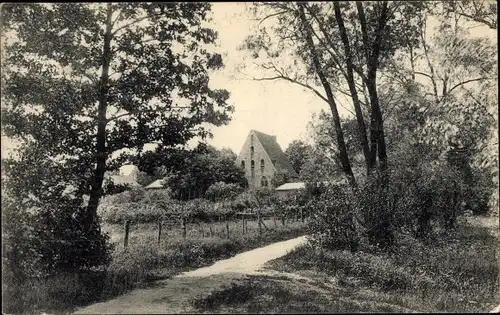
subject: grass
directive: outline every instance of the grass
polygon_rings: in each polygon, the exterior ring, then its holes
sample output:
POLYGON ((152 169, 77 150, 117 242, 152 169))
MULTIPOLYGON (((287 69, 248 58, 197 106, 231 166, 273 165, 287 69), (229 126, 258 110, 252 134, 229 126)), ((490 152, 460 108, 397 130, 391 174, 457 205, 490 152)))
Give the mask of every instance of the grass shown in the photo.
POLYGON ((262 276, 251 276, 228 285, 224 289, 213 293, 206 297, 192 301, 193 306, 200 312, 213 313, 328 313, 336 312, 343 313, 366 312, 405 312, 404 308, 384 303, 379 303, 374 306, 369 301, 345 298, 351 294, 343 290, 332 290, 317 284, 313 284, 283 277, 262 276))
MULTIPOLYGON (((186 239, 212 238, 223 239, 227 238, 226 226, 226 222, 219 222, 207 223, 203 222, 186 224, 186 239)), ((150 241, 157 240, 158 234, 158 225, 155 223, 139 223, 130 225, 129 242, 130 246, 140 245, 146 240, 150 241)), ((183 240, 180 223, 173 223, 165 222, 162 226, 162 241, 183 240)), ((123 247, 124 235, 124 226, 119 224, 103 224, 102 231, 109 234, 111 242, 123 247)), ((264 219, 264 224, 269 230, 278 231, 286 230, 291 226, 296 226, 301 225, 297 222, 292 222, 288 221, 284 227, 280 220, 264 219)), ((233 220, 227 222, 229 226, 230 238, 236 237, 243 233, 241 221, 233 220)), ((247 221, 247 223, 245 235, 256 237, 259 232, 257 220, 247 221)), ((266 231, 266 227, 262 226, 262 232, 266 231)))
POLYGON ((305 282, 299 278, 254 277, 239 281, 221 291, 192 302, 201 311, 220 313, 266 312, 275 313, 322 312, 479 312, 489 311, 500 302, 500 293, 498 249, 499 243, 498 234, 491 233, 491 229, 498 229, 498 223, 491 224, 492 219, 475 218, 461 223, 454 233, 441 235, 427 242, 420 242, 409 237, 399 236, 398 247, 391 253, 380 252, 367 247, 355 253, 348 251, 319 251, 309 246, 303 246, 285 256, 270 263, 268 267, 283 273, 290 273, 310 279, 305 282))
POLYGON ((209 265, 221 259, 226 259, 244 251, 260 247, 268 244, 293 238, 304 234, 306 229, 305 224, 298 222, 290 222, 286 225, 271 226, 266 222, 269 230, 263 229, 262 234, 259 235, 257 222, 248 222, 248 230, 245 234, 237 230, 238 222, 230 222, 230 238, 226 238, 226 231, 225 222, 213 224, 213 237, 205 233, 201 233, 201 229, 208 230, 208 224, 192 225, 188 230, 186 239, 182 238, 182 234, 179 228, 170 229, 163 238, 160 244, 157 243, 157 226, 150 224, 137 225, 130 234, 129 245, 126 251, 120 246, 116 250, 109 270, 116 279, 108 282, 111 291, 104 296, 110 296, 122 293, 132 287, 138 282, 164 279, 180 272, 209 265))
POLYGON ((262 234, 259 234, 258 226, 256 222, 249 221, 247 225, 248 233, 242 233, 240 222, 229 222, 231 238, 227 238, 225 221, 212 224, 212 237, 208 224, 190 224, 187 228, 187 237, 183 239, 181 229, 177 226, 163 229, 161 244, 157 243, 158 229, 157 224, 141 224, 131 225, 129 240, 129 245, 125 251, 123 245, 123 225, 113 225, 103 226, 103 231, 111 236, 111 242, 115 244, 112 261, 106 272, 101 271, 82 275, 78 274, 60 275, 49 280, 29 283, 20 291, 24 295, 22 299, 27 309, 34 309, 38 312, 65 313, 72 310, 76 307, 83 306, 122 294, 136 287, 147 286, 149 282, 170 277, 181 272, 209 265, 219 260, 231 257, 241 252, 263 246, 271 243, 285 240, 304 235, 306 230, 305 224, 300 222, 288 222, 284 227, 279 222, 275 227, 273 220, 264 221, 269 229, 262 228, 262 234))

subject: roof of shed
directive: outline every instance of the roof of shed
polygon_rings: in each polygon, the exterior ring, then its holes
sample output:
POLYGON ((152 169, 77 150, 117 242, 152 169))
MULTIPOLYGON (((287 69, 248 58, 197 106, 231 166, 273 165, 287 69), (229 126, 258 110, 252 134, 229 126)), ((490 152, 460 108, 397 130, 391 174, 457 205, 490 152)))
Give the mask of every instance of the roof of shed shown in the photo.
POLYGON ((136 187, 140 186, 135 179, 131 176, 115 175, 117 174, 110 175, 106 174, 105 177, 105 181, 109 182, 109 181, 113 182, 114 185, 123 185, 136 186, 136 187))
POLYGON ((292 183, 286 183, 276 188, 275 190, 280 191, 293 190, 304 189, 306 185, 306 183, 304 182, 296 182, 292 183))
POLYGON ((163 185, 163 180, 159 179, 160 180, 157 180, 153 182, 149 185, 145 187, 145 189, 149 189, 164 188, 163 185))

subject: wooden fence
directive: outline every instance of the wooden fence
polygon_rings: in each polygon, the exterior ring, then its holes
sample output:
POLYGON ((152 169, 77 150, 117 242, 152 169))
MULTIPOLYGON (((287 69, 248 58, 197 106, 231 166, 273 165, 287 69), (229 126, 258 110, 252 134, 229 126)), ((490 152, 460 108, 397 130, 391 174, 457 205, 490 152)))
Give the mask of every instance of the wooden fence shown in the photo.
MULTIPOLYGON (((274 228, 278 228, 278 222, 281 221, 281 226, 286 226, 288 222, 298 222, 299 220, 303 223, 306 221, 302 211, 291 216, 283 213, 262 214, 259 211, 255 212, 242 212, 236 213, 236 222, 241 221, 241 233, 246 234, 248 233, 248 221, 257 221, 259 235, 262 235, 264 230, 270 230, 271 227, 266 225, 264 220, 269 219, 273 221, 274 228)), ((166 234, 168 227, 180 226, 180 228, 182 237, 187 239, 188 223, 185 217, 179 216, 174 216, 166 220, 161 220, 157 222, 157 242, 159 246, 162 239, 166 234)), ((131 221, 127 219, 124 224, 124 236, 123 243, 125 250, 129 244, 131 221)), ((231 233, 239 233, 234 230, 231 231, 229 221, 227 220, 223 222, 221 221, 217 222, 225 226, 225 238, 229 239, 231 237, 231 233)), ((208 224, 210 238, 214 236, 213 223, 208 224)), ((203 230, 201 234, 205 234, 203 230)))

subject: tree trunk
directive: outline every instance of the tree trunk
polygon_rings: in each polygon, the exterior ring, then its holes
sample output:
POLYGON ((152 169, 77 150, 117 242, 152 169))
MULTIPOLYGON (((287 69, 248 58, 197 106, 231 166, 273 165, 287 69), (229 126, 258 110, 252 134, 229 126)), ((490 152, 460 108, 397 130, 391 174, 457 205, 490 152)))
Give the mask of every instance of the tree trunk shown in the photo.
POLYGON ((342 16, 338 2, 333 2, 336 20, 338 25, 345 52, 347 73, 346 77, 353 102, 358 126, 358 130, 365 159, 365 161, 368 174, 375 165, 370 158, 370 150, 368 144, 365 122, 362 112, 353 74, 354 68, 352 60, 352 52, 342 16))
POLYGON ((387 169, 387 157, 383 121, 379 103, 377 88, 376 78, 381 45, 387 20, 387 10, 388 4, 385 0, 382 4, 381 13, 379 18, 374 40, 371 44, 371 50, 368 43, 367 24, 362 3, 356 2, 357 9, 362 31, 367 61, 367 73, 365 81, 369 94, 371 107, 370 146, 371 150, 370 155, 371 162, 375 161, 378 152, 380 168, 383 172, 387 169))
POLYGON ((332 113, 337 140, 337 144, 339 149, 339 154, 342 168, 349 182, 352 187, 357 187, 353 172, 351 167, 343 134, 341 127, 340 118, 338 112, 336 103, 334 99, 331 87, 322 69, 319 58, 317 54, 309 25, 304 12, 304 4, 300 2, 298 4, 299 12, 299 16, 304 27, 305 39, 311 54, 313 64, 317 74, 326 93, 327 97, 332 113))
POLYGON ((112 10, 111 3, 108 3, 107 7, 106 30, 104 36, 104 44, 102 58, 102 69, 99 90, 98 117, 97 143, 96 146, 96 164, 87 210, 87 215, 84 223, 89 231, 95 223, 97 215, 96 215, 99 202, 102 195, 102 184, 104 180, 104 176, 106 167, 107 152, 106 151, 106 128, 107 120, 106 116, 107 106, 107 98, 109 78, 109 72, 111 56, 111 36, 112 10))

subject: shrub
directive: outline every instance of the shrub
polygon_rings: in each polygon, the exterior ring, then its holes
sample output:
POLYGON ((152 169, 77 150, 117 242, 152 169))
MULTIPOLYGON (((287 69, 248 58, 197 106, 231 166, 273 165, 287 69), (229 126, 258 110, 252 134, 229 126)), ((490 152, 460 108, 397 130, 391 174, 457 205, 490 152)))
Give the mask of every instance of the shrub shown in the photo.
POLYGON ((240 185, 233 183, 218 182, 213 184, 209 187, 205 193, 205 198, 206 198, 212 201, 231 200, 235 198, 239 194, 244 190, 240 185))
POLYGON ((354 209, 351 202, 352 196, 344 191, 339 187, 330 187, 328 191, 315 201, 313 206, 315 209, 309 222, 309 228, 312 232, 311 238, 311 242, 314 246, 335 249, 345 249, 356 250, 359 245, 359 239, 354 220, 354 209))
POLYGON ((263 206, 270 206, 276 203, 278 199, 278 198, 274 190, 268 187, 261 187, 257 188, 254 188, 250 190, 249 191, 250 195, 252 196, 255 201, 256 206, 262 207, 263 206))
POLYGON ((253 195, 248 191, 245 191, 240 194, 233 200, 231 201, 230 206, 236 211, 244 211, 247 209, 249 209, 257 206, 257 203, 253 195))
POLYGON ((457 218, 463 211, 464 197, 464 193, 465 188, 464 183, 458 172, 445 164, 437 163, 429 163, 412 171, 404 176, 400 173, 394 173, 391 177, 392 186, 395 192, 398 196, 398 200, 396 218, 395 222, 402 227, 408 227, 417 237, 421 238, 429 236, 432 232, 432 221, 440 221, 445 229, 450 229, 454 227, 457 218))
POLYGON ((3 221, 8 223, 2 226, 2 266, 4 302, 4 310, 10 313, 20 313, 32 310, 36 307, 57 307, 65 303, 64 299, 77 303, 86 299, 87 294, 79 284, 79 275, 104 269, 109 262, 112 248, 109 244, 106 236, 101 234, 97 226, 93 226, 90 231, 83 229, 82 223, 86 209, 70 203, 55 206, 38 208, 28 212, 2 200, 3 211, 2 215, 9 214, 9 219, 3 221))
POLYGON ((362 184, 353 194, 353 201, 355 205, 356 211, 362 218, 363 225, 365 229, 365 233, 370 243, 378 246, 382 248, 387 248, 392 246, 395 240, 394 235, 395 228, 394 215, 397 205, 398 189, 395 187, 382 176, 378 174, 372 174, 372 177, 362 184))

